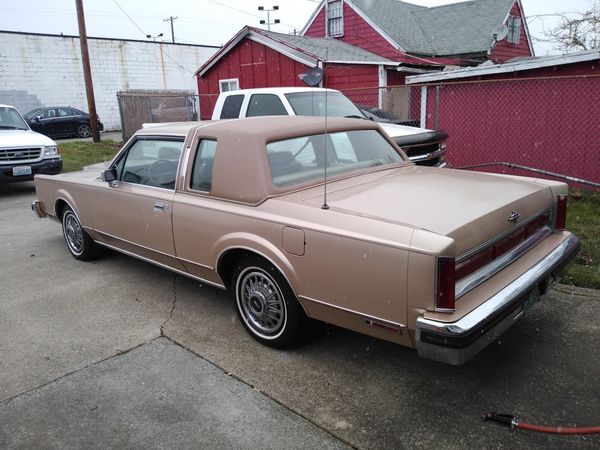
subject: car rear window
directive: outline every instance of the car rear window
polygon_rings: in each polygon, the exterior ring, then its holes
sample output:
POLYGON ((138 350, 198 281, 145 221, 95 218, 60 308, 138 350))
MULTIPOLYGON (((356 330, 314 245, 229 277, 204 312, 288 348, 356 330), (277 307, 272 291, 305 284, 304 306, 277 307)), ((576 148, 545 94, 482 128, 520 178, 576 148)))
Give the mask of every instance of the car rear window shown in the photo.
POLYGON ((268 161, 273 182, 277 187, 284 187, 322 178, 326 165, 328 175, 334 175, 367 169, 375 166, 386 165, 403 162, 403 158, 389 142, 376 130, 356 130, 350 131, 299 137, 269 143, 266 148, 268 161))

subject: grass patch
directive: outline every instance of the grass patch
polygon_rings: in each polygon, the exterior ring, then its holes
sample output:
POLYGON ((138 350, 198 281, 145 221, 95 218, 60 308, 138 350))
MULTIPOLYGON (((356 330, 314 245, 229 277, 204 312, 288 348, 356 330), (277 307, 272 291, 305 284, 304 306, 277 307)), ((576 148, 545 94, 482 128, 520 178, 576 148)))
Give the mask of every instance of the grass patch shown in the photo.
POLYGON ((110 140, 105 140, 97 143, 91 142, 74 142, 62 143, 58 145, 63 161, 63 172, 69 172, 81 170, 85 166, 105 161, 111 160, 121 146, 117 143, 110 140))
POLYGON ((600 289, 600 192, 582 191, 573 191, 569 198, 567 218, 567 229, 580 238, 582 246, 581 250, 562 282, 582 287, 600 289))

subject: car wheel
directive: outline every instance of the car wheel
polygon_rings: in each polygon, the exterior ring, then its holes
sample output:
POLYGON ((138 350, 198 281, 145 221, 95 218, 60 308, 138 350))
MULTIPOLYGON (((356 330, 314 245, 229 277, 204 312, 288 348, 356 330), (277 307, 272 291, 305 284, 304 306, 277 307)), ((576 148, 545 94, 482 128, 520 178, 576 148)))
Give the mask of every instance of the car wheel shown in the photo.
POLYGON ((77 131, 77 135, 82 138, 86 138, 91 136, 91 129, 89 125, 87 124, 82 124, 78 126, 77 131))
POLYGON ((87 261, 95 259, 98 255, 98 247, 91 238, 87 232, 83 229, 77 216, 71 208, 67 206, 63 211, 62 220, 62 225, 63 233, 69 252, 77 259, 87 261))
POLYGON ((283 348, 295 344, 300 338, 302 325, 306 317, 299 303, 285 279, 272 264, 256 256, 248 256, 241 259, 235 267, 231 285, 236 311, 244 327, 253 338, 265 345, 277 348, 283 348))

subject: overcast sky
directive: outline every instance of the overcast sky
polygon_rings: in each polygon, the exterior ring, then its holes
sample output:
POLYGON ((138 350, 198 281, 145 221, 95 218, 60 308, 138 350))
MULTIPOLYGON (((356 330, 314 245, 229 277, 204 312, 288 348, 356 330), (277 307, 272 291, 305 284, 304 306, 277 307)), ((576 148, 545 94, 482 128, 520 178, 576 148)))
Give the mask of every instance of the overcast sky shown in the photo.
MULTIPOLYGON (((273 31, 288 33, 301 29, 318 4, 318 0, 271 0, 267 3, 261 0, 161 0, 157 1, 143 0, 84 0, 88 36, 92 36, 146 40, 146 35, 155 36, 163 32, 162 39, 171 41, 170 23, 163 20, 171 16, 179 17, 174 22, 176 42, 212 45, 222 45, 245 25, 259 26, 259 19, 267 19, 267 13, 258 11, 259 4, 268 9, 279 5, 279 10, 271 13, 271 21, 278 18, 282 24, 271 26, 273 31)), ((78 34, 75 6, 75 0, 0 0, 0 30, 74 35, 78 34)), ((593 7, 594 0, 521 0, 534 38, 543 36, 543 27, 551 28, 557 19, 550 16, 533 18, 534 15, 547 15, 571 11, 584 11, 593 7)), ((430 7, 456 2, 456 0, 413 0, 409 2, 430 7)), ((534 41, 536 55, 541 56, 554 52, 549 44, 534 41)))

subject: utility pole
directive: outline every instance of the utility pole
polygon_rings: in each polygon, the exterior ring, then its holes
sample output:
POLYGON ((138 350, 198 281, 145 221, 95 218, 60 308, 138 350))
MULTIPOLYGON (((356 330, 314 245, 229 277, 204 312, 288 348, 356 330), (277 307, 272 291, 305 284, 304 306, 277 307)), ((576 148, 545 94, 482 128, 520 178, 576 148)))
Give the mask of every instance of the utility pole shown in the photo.
POLYGON ((77 13, 82 60, 86 92, 90 121, 90 125, 92 134, 93 142, 99 142, 100 138, 97 121, 97 117, 90 64, 88 49, 84 14, 82 0, 75 0, 77 13))
POLYGON ((170 22, 172 38, 172 43, 175 43, 174 30, 174 26, 173 24, 174 20, 178 19, 178 17, 176 15, 175 17, 171 16, 169 18, 165 19, 163 19, 163 21, 168 22, 170 22))

